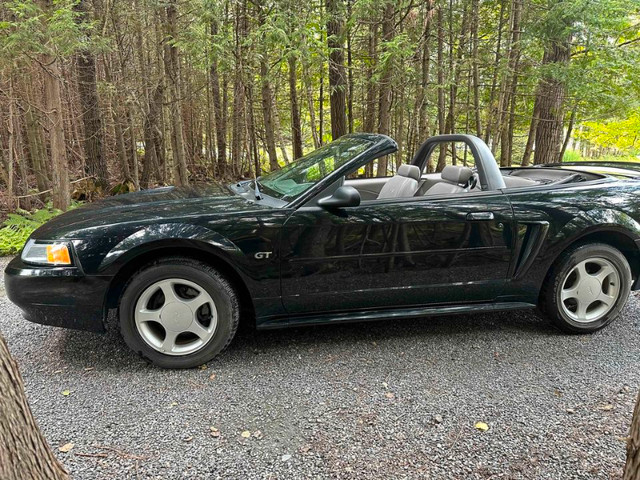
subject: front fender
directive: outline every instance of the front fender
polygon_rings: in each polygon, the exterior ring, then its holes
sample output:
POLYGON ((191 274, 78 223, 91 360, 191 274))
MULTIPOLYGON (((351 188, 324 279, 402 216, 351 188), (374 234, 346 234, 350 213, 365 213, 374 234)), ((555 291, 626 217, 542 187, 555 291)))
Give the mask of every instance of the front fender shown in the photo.
POLYGON ((173 241, 192 241, 206 244, 231 256, 243 254, 238 247, 228 239, 216 232, 202 226, 190 224, 171 223, 147 225, 121 241, 110 250, 99 265, 98 272, 105 273, 117 265, 125 263, 131 258, 139 254, 141 248, 147 245, 149 249, 153 249, 155 245, 166 246, 173 241))

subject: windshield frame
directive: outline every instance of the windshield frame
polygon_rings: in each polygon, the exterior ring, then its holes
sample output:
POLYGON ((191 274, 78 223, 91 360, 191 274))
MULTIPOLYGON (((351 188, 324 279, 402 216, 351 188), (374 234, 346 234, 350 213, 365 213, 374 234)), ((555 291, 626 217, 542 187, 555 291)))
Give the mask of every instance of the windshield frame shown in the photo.
POLYGON ((365 156, 369 156, 371 151, 380 141, 380 135, 362 134, 344 136, 313 151, 280 169, 258 178, 252 186, 255 193, 257 187, 262 195, 268 196, 290 204, 297 203, 298 198, 306 196, 307 192, 316 191, 316 187, 328 178, 333 178, 335 173, 346 167, 353 168, 354 162, 365 156), (322 169, 322 163, 329 170, 335 166, 335 170, 331 171, 322 176, 318 168, 322 169))
POLYGON ((395 141, 386 135, 378 134, 359 133, 346 135, 340 138, 357 138, 371 142, 370 146, 358 154, 341 166, 317 182, 311 187, 302 193, 297 197, 290 200, 283 200, 269 194, 270 189, 264 186, 258 177, 260 192, 263 197, 267 196, 276 200, 287 202, 285 207, 297 207, 304 204, 310 199, 315 197, 338 179, 357 169, 372 159, 382 155, 394 153, 397 149, 397 145, 395 141))

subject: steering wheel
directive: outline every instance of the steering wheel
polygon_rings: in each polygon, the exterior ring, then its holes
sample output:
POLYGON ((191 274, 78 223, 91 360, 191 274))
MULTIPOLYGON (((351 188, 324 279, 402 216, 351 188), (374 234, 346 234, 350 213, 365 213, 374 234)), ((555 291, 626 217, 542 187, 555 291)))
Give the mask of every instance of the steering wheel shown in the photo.
POLYGON ((476 173, 474 172, 469 179, 465 185, 465 188, 467 188, 467 190, 473 190, 477 185, 478 181, 478 177, 476 173))

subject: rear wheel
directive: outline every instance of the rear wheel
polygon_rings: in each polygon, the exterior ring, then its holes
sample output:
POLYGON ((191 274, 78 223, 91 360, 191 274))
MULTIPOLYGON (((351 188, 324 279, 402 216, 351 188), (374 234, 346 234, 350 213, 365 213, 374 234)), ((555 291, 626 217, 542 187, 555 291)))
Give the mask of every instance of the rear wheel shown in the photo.
POLYGON ((237 297, 230 283, 218 272, 207 264, 188 259, 176 258, 167 258, 147 266, 132 277, 125 289, 119 307, 121 333, 126 343, 135 351, 156 365, 166 368, 191 368, 207 362, 223 351, 230 343, 237 329, 239 318, 239 311, 237 297))
POLYGON ((586 333, 595 331, 607 325, 618 316, 628 300, 632 278, 630 267, 624 255, 618 250, 606 244, 595 243, 582 245, 565 252, 554 265, 541 299, 541 309, 562 330, 574 333, 586 333))

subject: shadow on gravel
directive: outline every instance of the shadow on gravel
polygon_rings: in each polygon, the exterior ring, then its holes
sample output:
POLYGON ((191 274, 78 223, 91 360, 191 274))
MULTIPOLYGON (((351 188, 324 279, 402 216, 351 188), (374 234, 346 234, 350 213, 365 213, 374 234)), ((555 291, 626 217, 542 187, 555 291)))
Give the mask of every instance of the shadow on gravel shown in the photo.
MULTIPOLYGON (((533 337, 545 337, 563 335, 557 329, 531 311, 516 311, 476 315, 470 314, 411 319, 399 319, 370 322, 303 327, 264 331, 259 331, 247 326, 240 328, 228 351, 215 361, 221 367, 231 356, 240 358, 258 353, 285 353, 293 346, 316 346, 325 350, 348 350, 361 344, 375 342, 382 347, 391 341, 404 340, 408 342, 436 342, 490 335, 500 335, 507 341, 512 337, 525 335, 533 337)), ((69 330, 64 330, 55 347, 69 366, 85 367, 89 364, 99 370, 129 370, 133 367, 146 368, 150 365, 130 351, 120 336, 115 319, 109 318, 107 334, 99 334, 69 330)))

